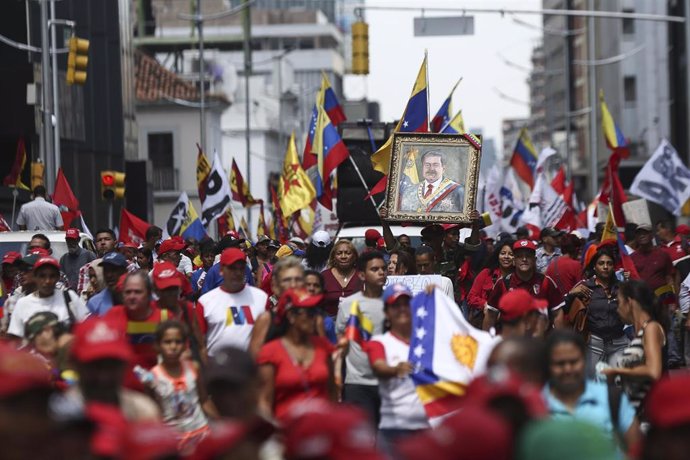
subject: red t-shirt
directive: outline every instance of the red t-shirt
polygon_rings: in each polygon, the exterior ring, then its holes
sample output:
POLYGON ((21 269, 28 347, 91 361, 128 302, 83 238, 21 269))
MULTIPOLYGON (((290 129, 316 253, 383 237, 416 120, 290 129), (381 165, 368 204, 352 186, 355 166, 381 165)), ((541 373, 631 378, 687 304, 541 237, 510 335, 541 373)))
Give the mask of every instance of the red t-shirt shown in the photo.
POLYGON ((666 252, 658 248, 652 248, 651 251, 645 253, 637 250, 630 256, 640 276, 641 280, 647 283, 653 291, 667 284, 667 277, 671 275, 673 270, 673 266, 671 258, 666 252))
POLYGON ((545 273, 548 276, 553 279, 560 292, 561 296, 565 296, 578 282, 582 280, 582 267, 579 261, 574 259, 567 255, 561 255, 550 263, 545 273))
POLYGON ((661 246, 661 249, 668 254, 673 262, 687 255, 683 247, 681 239, 677 236, 675 239, 665 245, 661 246))
POLYGON ((311 339, 314 348, 314 358, 308 367, 301 367, 295 364, 286 349, 280 337, 263 345, 257 358, 257 365, 273 365, 275 374, 274 385, 274 415, 278 420, 285 416, 292 405, 313 398, 319 398, 328 399, 329 373, 328 361, 334 349, 333 345, 324 338, 313 335, 311 339))
POLYGON ((501 278, 501 273, 499 268, 492 270, 485 268, 477 275, 469 292, 467 300, 470 307, 480 310, 483 310, 486 304, 489 295, 497 279, 501 278))
POLYGON ((134 358, 130 364, 130 368, 125 377, 125 387, 143 392, 144 388, 131 370, 137 365, 149 370, 157 364, 157 352, 155 348, 155 332, 158 324, 169 319, 174 319, 168 310, 162 310, 153 302, 151 302, 151 313, 145 320, 137 321, 130 320, 127 314, 126 306, 121 305, 115 306, 106 313, 105 317, 119 322, 126 332, 127 338, 134 352, 134 358))
POLYGON ((555 283, 549 276, 536 272, 529 280, 523 281, 514 273, 510 273, 507 284, 502 277, 496 281, 488 297, 487 302, 489 306, 497 310, 499 305, 499 300, 506 292, 518 289, 524 289, 533 297, 537 299, 542 299, 548 301, 548 308, 550 312, 554 311, 564 306, 564 300, 555 283))
MULTIPOLYGON (((185 300, 180 300, 181 304, 183 301, 187 312, 186 317, 191 321, 196 321, 199 326, 200 332, 205 336, 208 329, 208 325, 204 316, 204 309, 202 304, 198 303, 194 304, 185 300)), ((173 315, 168 319, 176 319, 186 324, 190 329, 192 324, 188 324, 183 315, 173 315)), ((161 309, 165 309, 159 305, 158 301, 154 301, 152 304, 161 309)))

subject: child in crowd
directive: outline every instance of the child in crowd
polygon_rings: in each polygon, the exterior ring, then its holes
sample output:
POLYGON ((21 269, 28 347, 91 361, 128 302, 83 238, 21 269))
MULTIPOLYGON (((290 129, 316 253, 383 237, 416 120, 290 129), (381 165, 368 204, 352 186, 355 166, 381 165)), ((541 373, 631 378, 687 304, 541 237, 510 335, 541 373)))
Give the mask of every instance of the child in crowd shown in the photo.
POLYGON ((160 363, 151 369, 150 373, 140 369, 138 373, 142 381, 150 391, 161 407, 164 423, 176 429, 179 433, 179 448, 181 453, 190 452, 209 432, 208 421, 202 406, 207 399, 205 389, 199 380, 199 370, 196 363, 182 359, 182 355, 187 348, 189 335, 186 326, 175 319, 160 323, 156 332, 156 346, 160 359, 160 363))

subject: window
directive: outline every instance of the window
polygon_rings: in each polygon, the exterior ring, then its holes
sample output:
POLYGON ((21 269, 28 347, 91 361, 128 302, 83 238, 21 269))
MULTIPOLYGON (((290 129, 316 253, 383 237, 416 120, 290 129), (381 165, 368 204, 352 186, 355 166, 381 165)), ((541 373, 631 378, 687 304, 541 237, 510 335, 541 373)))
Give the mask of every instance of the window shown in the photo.
POLYGON ((635 103, 637 98, 636 95, 636 76, 625 76, 624 79, 624 99, 626 103, 635 103))
MULTIPOLYGON (((623 34, 627 35, 631 35, 635 33, 635 19, 625 18, 621 21, 623 21, 622 25, 623 29, 623 34)), ((635 11, 631 9, 625 9, 624 8, 623 13, 635 13, 635 11)))
POLYGON ((162 132, 160 133, 148 133, 148 156, 152 165, 154 190, 176 190, 177 172, 174 167, 173 132, 162 132))

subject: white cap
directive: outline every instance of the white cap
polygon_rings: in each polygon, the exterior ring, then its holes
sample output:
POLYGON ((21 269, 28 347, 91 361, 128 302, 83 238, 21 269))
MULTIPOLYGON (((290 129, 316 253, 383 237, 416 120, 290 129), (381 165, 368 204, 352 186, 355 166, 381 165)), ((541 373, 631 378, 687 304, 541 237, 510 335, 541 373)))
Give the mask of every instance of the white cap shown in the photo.
POLYGON ((328 232, 323 230, 319 230, 312 235, 311 243, 316 246, 323 248, 327 246, 331 243, 331 238, 328 232))
POLYGON ((290 237, 289 242, 290 242, 301 245, 304 245, 305 243, 303 239, 299 237, 296 236, 291 238, 290 237))

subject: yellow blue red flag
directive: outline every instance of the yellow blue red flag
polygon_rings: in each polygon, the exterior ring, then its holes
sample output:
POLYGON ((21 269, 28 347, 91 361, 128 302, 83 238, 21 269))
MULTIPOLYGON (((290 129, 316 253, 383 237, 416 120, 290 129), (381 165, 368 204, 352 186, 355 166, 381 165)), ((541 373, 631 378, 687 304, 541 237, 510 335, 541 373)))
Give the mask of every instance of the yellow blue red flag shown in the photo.
POLYGON ((464 121, 461 109, 446 126, 444 126, 440 132, 446 134, 465 134, 466 132, 464 121))
POLYGON ((533 189, 535 177, 534 176, 538 158, 536 151, 533 145, 527 129, 523 128, 516 143, 510 163, 517 176, 529 186, 530 190, 533 189))
POLYGON ((629 155, 629 145, 622 132, 616 124, 611 115, 604 98, 603 90, 600 90, 599 95, 602 117, 602 128, 607 146, 614 152, 618 151, 622 158, 627 158, 629 155))

